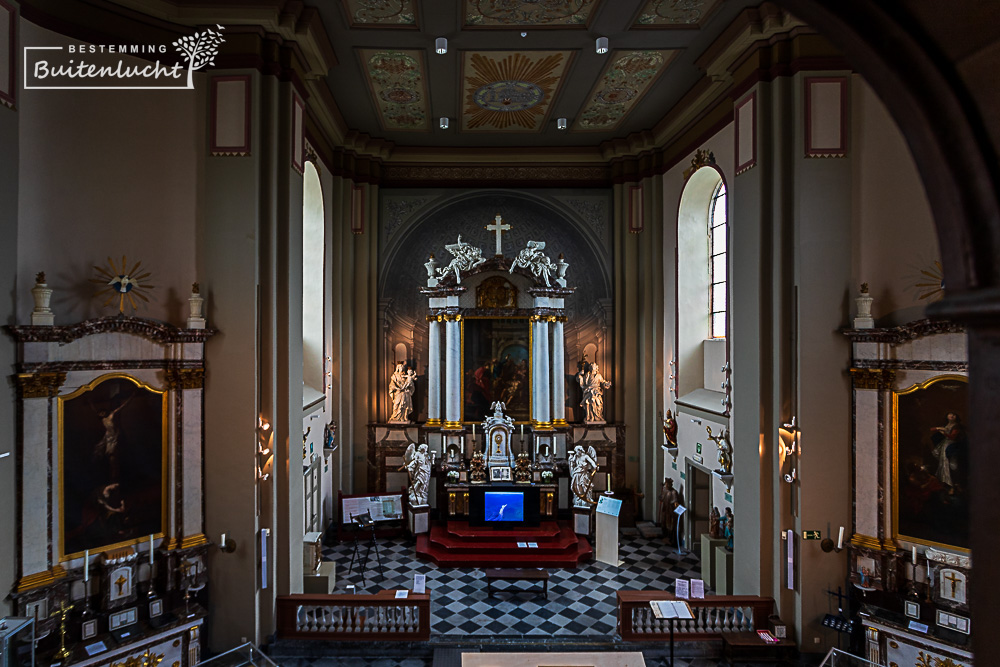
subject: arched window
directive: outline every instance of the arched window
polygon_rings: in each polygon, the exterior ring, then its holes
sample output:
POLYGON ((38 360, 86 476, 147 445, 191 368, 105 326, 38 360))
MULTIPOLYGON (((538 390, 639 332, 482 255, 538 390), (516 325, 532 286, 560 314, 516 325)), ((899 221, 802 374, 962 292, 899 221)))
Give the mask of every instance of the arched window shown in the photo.
POLYGON ((724 181, 720 179, 712 195, 709 208, 709 248, 710 296, 709 310, 710 314, 710 338, 725 338, 727 329, 727 248, 728 234, 727 195, 724 181))
POLYGON ((302 287, 303 317, 302 321, 304 404, 308 405, 325 393, 323 357, 324 353, 324 256, 325 252, 324 223, 324 206, 322 188, 318 170, 312 161, 306 161, 303 175, 303 205, 302 234, 303 247, 302 266, 302 287))

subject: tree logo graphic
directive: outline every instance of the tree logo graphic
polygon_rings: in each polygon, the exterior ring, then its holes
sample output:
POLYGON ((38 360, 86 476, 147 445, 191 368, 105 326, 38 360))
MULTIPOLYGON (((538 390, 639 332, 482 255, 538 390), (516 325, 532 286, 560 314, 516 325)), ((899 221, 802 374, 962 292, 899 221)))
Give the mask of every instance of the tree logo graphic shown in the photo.
POLYGON ((220 46, 225 40, 220 32, 225 28, 217 24, 218 30, 208 29, 190 36, 182 37, 172 43, 181 54, 188 64, 187 89, 193 89, 193 72, 207 65, 214 65, 214 60, 220 46))

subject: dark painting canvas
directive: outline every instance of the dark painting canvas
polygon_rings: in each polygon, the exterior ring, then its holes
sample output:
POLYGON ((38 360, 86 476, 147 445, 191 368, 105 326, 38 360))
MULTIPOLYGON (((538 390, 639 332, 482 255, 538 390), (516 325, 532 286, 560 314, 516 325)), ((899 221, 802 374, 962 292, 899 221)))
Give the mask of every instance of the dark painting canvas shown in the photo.
POLYGON ((493 401, 503 401, 506 405, 506 415, 517 421, 528 421, 530 417, 530 386, 531 372, 529 322, 527 318, 478 319, 466 317, 463 321, 463 420, 467 422, 481 422, 490 411, 493 401))
POLYGON ((893 425, 895 533, 899 538, 931 545, 942 545, 969 549, 968 464, 969 443, 965 427, 968 404, 968 383, 958 375, 936 378, 894 395, 893 425))
POLYGON ((63 554, 70 555, 133 541, 163 532, 165 455, 164 394, 151 389, 126 376, 105 376, 60 401, 60 440, 63 554))

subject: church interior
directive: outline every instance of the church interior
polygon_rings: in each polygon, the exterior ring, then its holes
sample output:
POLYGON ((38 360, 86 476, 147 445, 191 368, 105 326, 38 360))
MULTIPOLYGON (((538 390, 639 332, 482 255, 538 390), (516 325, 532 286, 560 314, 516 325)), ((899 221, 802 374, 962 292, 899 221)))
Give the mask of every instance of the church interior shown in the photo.
POLYGON ((1000 11, 990 3, 772 0, 0 0, 0 368, 0 665, 143 667, 213 665, 674 665, 716 665, 721 660, 929 667, 989 664, 989 624, 1000 619, 996 568, 972 566, 1000 549, 997 532, 1000 357, 1000 118, 993 74, 1000 65, 1000 11))

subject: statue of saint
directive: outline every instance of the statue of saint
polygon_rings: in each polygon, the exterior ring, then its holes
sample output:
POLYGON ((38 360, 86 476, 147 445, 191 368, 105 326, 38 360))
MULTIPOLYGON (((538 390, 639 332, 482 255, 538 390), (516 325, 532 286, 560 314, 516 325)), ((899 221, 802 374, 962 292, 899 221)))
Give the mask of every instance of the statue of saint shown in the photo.
POLYGON ((677 441, 676 439, 678 427, 676 420, 673 415, 671 410, 668 409, 664 420, 663 421, 663 431, 665 439, 666 447, 673 448, 677 447, 677 441))
POLYGON ((713 539, 719 539, 722 534, 721 516, 718 508, 713 506, 710 514, 709 525, 709 536, 713 539))
POLYGON ((664 536, 671 542, 675 540, 676 516, 674 513, 675 508, 682 504, 682 499, 678 490, 674 488, 673 478, 667 477, 664 481, 659 498, 658 519, 663 531, 664 536))
POLYGON ((727 549, 731 551, 733 550, 734 535, 734 516, 731 508, 727 507, 725 511, 725 516, 723 520, 723 536, 727 541, 727 549))
POLYGON ((407 471, 410 479, 409 496, 411 506, 422 506, 428 504, 428 495, 431 463, 427 444, 417 445, 411 442, 404 455, 404 467, 407 471))
POLYGON ((580 405, 585 409, 584 422, 589 423, 604 423, 604 390, 611 386, 611 382, 604 379, 600 372, 598 364, 595 362, 590 364, 589 369, 585 372, 581 369, 576 375, 578 383, 582 390, 583 397, 580 405))
POLYGON ((582 445, 576 445, 569 456, 569 460, 571 475, 571 488, 573 495, 573 502, 575 507, 582 507, 589 508, 595 504, 593 496, 593 476, 598 469, 596 449, 592 446, 588 446, 585 450, 582 445))
POLYGON ((412 398, 415 388, 416 372, 412 369, 407 369, 403 363, 397 363, 395 370, 389 381, 389 395, 392 408, 389 423, 409 423, 409 415, 412 410, 412 398))

